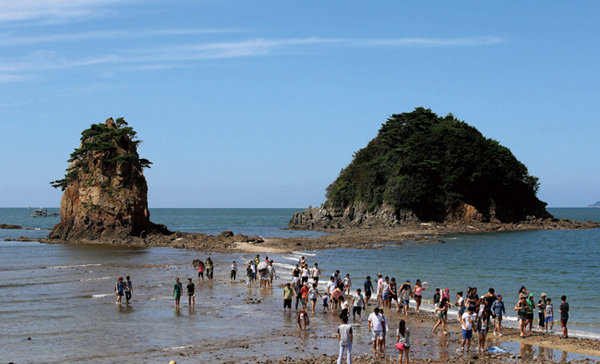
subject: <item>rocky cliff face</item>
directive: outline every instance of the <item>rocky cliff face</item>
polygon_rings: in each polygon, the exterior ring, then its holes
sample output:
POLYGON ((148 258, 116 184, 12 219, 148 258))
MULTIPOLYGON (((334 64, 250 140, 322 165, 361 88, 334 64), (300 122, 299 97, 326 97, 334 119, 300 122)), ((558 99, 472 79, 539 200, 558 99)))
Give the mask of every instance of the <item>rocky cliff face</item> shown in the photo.
MULTIPOLYGON (((351 205, 344 209, 338 207, 328 208, 316 208, 310 207, 304 211, 295 213, 288 224, 289 228, 298 230, 315 229, 319 230, 326 229, 369 228, 395 227, 421 223, 420 219, 411 210, 403 210, 397 211, 389 204, 384 204, 372 211, 367 211, 367 205, 362 203, 357 206, 351 205)), ((463 224, 498 223, 513 218, 509 212, 494 204, 487 213, 480 212, 473 206, 460 201, 446 211, 444 222, 450 224, 463 224)), ((537 219, 549 219, 556 220, 545 209, 545 203, 540 201, 538 205, 533 205, 526 211, 522 212, 527 221, 537 219)))
POLYGON ((65 179, 54 182, 55 187, 63 187, 64 191, 61 201, 61 220, 51 231, 48 238, 69 241, 102 240, 116 240, 131 236, 143 237, 152 233, 169 233, 165 226, 153 224, 150 220, 147 199, 148 187, 142 170, 151 163, 146 160, 140 159, 137 150, 138 141, 132 140, 136 133, 121 118, 115 122, 111 117, 103 124, 96 124, 82 133, 81 145, 71 156, 70 165, 65 179))

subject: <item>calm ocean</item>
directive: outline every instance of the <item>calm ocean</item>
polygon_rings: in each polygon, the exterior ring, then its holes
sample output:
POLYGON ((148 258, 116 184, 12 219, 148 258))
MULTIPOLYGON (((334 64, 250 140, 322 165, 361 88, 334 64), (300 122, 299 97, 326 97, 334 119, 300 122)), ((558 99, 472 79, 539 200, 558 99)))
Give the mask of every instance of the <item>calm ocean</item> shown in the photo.
MULTIPOLYGON (((0 212, 0 222, 34 228, 30 230, 0 230, 0 357, 18 362, 68 362, 111 363, 117 355, 120 362, 162 362, 170 350, 197 345, 199 332, 204 332, 203 345, 216 345, 224 340, 244 340, 245 334, 239 328, 265 320, 273 324, 275 332, 290 326, 289 320, 273 320, 270 310, 248 310, 248 305, 234 301, 255 294, 240 284, 229 290, 218 290, 219 284, 228 284, 227 273, 231 260, 244 261, 252 258, 252 254, 212 254, 218 277, 214 287, 201 287, 202 298, 198 300, 196 311, 173 311, 171 297, 172 278, 192 276, 191 259, 204 259, 209 253, 165 248, 134 249, 121 247, 4 242, 5 238, 29 237, 38 238, 46 236, 50 228, 59 221, 59 217, 33 218, 30 210, 23 208, 2 208, 0 212), (134 299, 131 306, 115 307, 113 287, 117 277, 131 274, 135 284, 134 299), (233 293, 234 310, 222 309, 233 293), (222 317, 231 318, 224 324, 222 317)), ((325 276, 337 269, 352 276, 354 289, 363 283, 365 276, 380 272, 401 281, 419 279, 430 282, 432 287, 450 288, 452 294, 469 286, 477 286, 482 293, 492 286, 503 295, 509 315, 513 317, 518 288, 523 284, 538 298, 544 291, 558 308, 561 295, 567 295, 571 308, 571 335, 600 338, 600 293, 596 278, 600 265, 600 229, 496 233, 448 236, 445 244, 393 243, 374 250, 337 249, 299 252, 295 254, 269 256, 276 261, 281 284, 288 280, 290 270, 300 254, 305 254, 309 263, 318 262, 325 276)), ((172 230, 218 234, 223 230, 266 237, 314 236, 319 233, 283 230, 295 209, 151 209, 152 222, 165 224, 172 230)), ((600 209, 548 209, 557 218, 600 221, 600 209)), ((272 295, 265 298, 274 302, 282 296, 277 288, 272 295)), ((430 300, 433 292, 431 288, 423 297, 430 300)))

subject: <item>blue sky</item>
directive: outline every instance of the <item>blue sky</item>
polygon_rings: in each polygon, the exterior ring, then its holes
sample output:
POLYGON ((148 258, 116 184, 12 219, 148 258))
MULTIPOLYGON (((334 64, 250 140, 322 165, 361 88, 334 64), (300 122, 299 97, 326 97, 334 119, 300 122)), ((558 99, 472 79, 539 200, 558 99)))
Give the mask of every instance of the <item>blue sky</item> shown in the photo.
POLYGON ((145 173, 149 186, 149 207, 303 207, 322 204, 326 187, 351 160, 353 152, 367 145, 390 114, 412 111, 421 105, 442 116, 450 112, 509 148, 542 183, 538 196, 552 207, 583 207, 600 199, 600 173, 596 164, 600 153, 598 116, 600 112, 600 3, 591 1, 459 2, 238 1, 72 0, 0 0, 0 174, 0 207, 59 206, 61 194, 47 183, 63 176, 70 153, 77 147, 82 130, 109 117, 124 117, 143 140, 138 153, 155 164, 145 173))

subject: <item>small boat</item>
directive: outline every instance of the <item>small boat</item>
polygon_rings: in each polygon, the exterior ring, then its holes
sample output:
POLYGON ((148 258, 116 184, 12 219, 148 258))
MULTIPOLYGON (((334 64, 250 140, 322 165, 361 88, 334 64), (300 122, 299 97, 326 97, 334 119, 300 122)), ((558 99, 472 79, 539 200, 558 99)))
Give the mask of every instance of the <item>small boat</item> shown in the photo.
POLYGON ((41 208, 33 211, 34 212, 30 215, 33 217, 45 217, 56 216, 60 214, 58 212, 52 213, 48 213, 47 209, 43 209, 41 208))

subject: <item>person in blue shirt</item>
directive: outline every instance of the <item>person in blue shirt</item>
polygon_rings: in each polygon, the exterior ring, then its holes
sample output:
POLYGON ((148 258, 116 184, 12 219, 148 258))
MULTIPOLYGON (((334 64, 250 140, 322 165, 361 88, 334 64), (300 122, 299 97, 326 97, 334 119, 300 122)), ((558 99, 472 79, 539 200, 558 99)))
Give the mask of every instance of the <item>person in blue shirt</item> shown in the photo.
POLYGON ((494 335, 497 335, 502 336, 501 332, 501 328, 502 316, 506 317, 506 313, 504 303, 502 300, 502 295, 498 294, 497 296, 497 300, 493 302, 491 309, 495 316, 494 321, 494 335))

